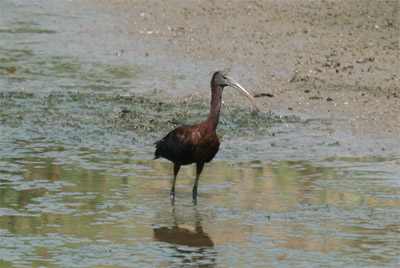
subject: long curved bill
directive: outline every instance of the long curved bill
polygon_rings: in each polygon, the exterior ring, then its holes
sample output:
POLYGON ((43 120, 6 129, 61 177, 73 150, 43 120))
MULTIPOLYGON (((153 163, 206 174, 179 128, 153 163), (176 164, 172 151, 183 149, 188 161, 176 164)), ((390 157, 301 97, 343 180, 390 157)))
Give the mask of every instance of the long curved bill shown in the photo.
POLYGON ((243 94, 252 102, 256 109, 257 113, 261 112, 257 105, 253 96, 252 96, 238 83, 235 80, 228 76, 225 76, 225 79, 228 81, 229 85, 235 88, 243 94))

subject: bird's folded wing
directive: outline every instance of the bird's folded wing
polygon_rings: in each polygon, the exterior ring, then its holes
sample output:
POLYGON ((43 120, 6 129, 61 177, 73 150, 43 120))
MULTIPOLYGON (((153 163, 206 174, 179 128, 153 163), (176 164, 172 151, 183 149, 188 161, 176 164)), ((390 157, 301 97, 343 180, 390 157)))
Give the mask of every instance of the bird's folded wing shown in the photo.
POLYGON ((194 144, 190 140, 192 133, 185 127, 180 127, 167 134, 164 138, 154 144, 156 145, 155 158, 163 157, 173 162, 183 162, 190 157, 195 148, 194 144))

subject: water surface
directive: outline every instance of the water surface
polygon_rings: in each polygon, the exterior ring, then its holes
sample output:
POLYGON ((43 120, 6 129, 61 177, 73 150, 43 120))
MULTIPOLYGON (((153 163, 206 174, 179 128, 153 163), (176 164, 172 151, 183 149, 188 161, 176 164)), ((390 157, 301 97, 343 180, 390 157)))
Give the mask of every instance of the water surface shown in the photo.
POLYGON ((194 205, 191 200, 191 189, 195 176, 193 168, 183 168, 179 175, 175 205, 171 205, 169 198, 171 163, 139 159, 130 152, 121 150, 107 152, 87 149, 72 150, 61 146, 20 143, 25 148, 19 157, 2 158, 1 201, 1 253, 3 265, 17 267, 108 267, 170 267, 193 266, 216 267, 249 267, 360 266, 394 266, 397 261, 399 220, 398 201, 398 189, 386 183, 396 175, 383 167, 392 165, 391 159, 371 159, 349 158, 326 159, 325 163, 315 163, 308 161, 231 162, 217 161, 208 165, 202 174, 198 204, 194 205))

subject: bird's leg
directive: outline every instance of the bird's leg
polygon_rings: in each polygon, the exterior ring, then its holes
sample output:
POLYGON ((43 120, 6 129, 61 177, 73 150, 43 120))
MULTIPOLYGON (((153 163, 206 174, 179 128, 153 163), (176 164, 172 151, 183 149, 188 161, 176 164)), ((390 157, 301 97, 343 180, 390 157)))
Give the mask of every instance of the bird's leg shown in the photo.
POLYGON ((204 164, 204 162, 197 162, 197 167, 196 178, 194 186, 192 192, 194 201, 196 198, 197 200, 197 190, 199 178, 203 168, 204 164))
POLYGON ((175 197, 175 186, 177 175, 180 169, 181 165, 182 164, 177 163, 174 163, 174 176, 173 183, 170 195, 171 199, 174 199, 175 197))

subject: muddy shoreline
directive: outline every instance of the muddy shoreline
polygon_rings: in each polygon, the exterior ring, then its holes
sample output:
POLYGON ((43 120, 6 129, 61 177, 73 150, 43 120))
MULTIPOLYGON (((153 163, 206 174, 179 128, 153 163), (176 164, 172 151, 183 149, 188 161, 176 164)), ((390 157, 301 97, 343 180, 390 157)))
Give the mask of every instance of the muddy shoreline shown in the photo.
MULTIPOLYGON (((396 65, 399 57, 397 43, 398 29, 397 6, 395 1, 372 2, 367 4, 362 1, 309 2, 299 1, 240 1, 215 3, 186 1, 140 1, 129 3, 122 1, 70 1, 72 2, 38 4, 43 13, 33 29, 21 28, 22 23, 10 24, 10 30, 2 31, 17 48, 6 50, 6 63, 1 70, 6 79, 1 81, 4 89, 12 92, 54 94, 65 92, 65 99, 75 92, 83 93, 83 103, 96 101, 91 94, 97 94, 111 111, 98 111, 103 120, 113 122, 115 130, 146 130, 161 135, 177 125, 199 122, 207 116, 210 96, 209 81, 213 72, 219 69, 228 69, 231 75, 255 96, 262 112, 258 119, 253 117, 250 103, 234 90, 226 88, 223 98, 224 103, 220 131, 221 135, 235 136, 247 131, 238 121, 249 122, 249 138, 268 142, 272 123, 283 117, 281 126, 289 125, 285 118, 296 118, 300 125, 309 122, 320 122, 318 127, 297 129, 306 138, 323 135, 336 140, 366 140, 365 153, 373 156, 392 157, 400 155, 400 95, 396 65), (45 14, 56 14, 61 11, 69 16, 57 17, 60 28, 44 19, 45 14), (22 49, 15 34, 33 34, 26 41, 27 47, 22 49), (40 33, 46 42, 32 42, 40 33), (239 121, 234 120, 239 111, 239 121), (94 20, 102 21, 98 25, 94 20), (70 33, 65 27, 71 27, 70 33)), ((21 17, 17 14, 7 20, 17 20, 21 17)), ((342 154, 347 154, 346 148, 342 148, 342 154)), ((6 101, 4 105, 15 105, 6 101)))
MULTIPOLYGON (((90 10, 120 17, 121 23, 103 31, 112 31, 115 36, 125 35, 132 39, 139 38, 144 45, 140 50, 126 43, 114 48, 120 57, 130 57, 136 53, 153 60, 161 50, 170 60, 181 59, 198 63, 198 74, 204 82, 195 84, 183 90, 179 81, 186 78, 178 76, 165 79, 171 90, 158 92, 161 97, 175 99, 185 92, 184 97, 203 97, 205 102, 209 98, 208 81, 214 69, 226 68, 255 95, 264 96, 257 99, 263 110, 284 114, 293 114, 306 117, 338 119, 339 123, 332 122, 332 129, 339 129, 363 136, 400 139, 400 102, 399 75, 395 63, 399 62, 398 43, 399 22, 397 14, 399 9, 397 1, 366 1, 232 1, 206 2, 182 1, 140 1, 132 3, 121 1, 73 2, 72 4, 90 10), (204 67, 211 61, 215 66, 204 67)), ((240 105, 241 96, 225 93, 226 102, 240 105)))

